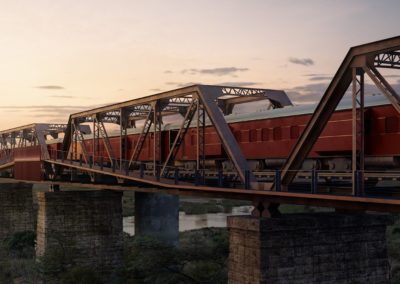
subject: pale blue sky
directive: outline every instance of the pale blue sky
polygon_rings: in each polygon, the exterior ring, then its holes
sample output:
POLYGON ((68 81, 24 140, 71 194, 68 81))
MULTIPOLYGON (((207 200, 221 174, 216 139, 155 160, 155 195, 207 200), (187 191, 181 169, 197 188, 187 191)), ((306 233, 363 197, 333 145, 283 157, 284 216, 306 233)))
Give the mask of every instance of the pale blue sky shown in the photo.
POLYGON ((219 84, 224 83, 282 89, 289 92, 293 99, 301 103, 307 102, 322 93, 350 46, 399 35, 399 23, 400 1, 268 1, 264 0, 234 1, 189 0, 149 1, 97 1, 38 0, 32 1, 0 0, 0 47, 1 51, 0 78, 0 129, 32 122, 66 122, 69 113, 101 104, 121 101, 179 87, 189 83, 219 84))

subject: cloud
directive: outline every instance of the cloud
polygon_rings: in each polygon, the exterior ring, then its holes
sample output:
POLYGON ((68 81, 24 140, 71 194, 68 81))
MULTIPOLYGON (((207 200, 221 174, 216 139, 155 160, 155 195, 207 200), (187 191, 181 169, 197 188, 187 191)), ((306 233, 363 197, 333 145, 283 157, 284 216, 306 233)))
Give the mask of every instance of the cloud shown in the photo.
POLYGON ((298 104, 311 103, 317 102, 320 99, 324 93, 328 85, 327 83, 311 83, 313 84, 308 84, 300 86, 297 86, 291 89, 287 90, 288 95, 292 101, 298 104))
POLYGON ((220 68, 200 69, 193 68, 191 69, 185 69, 180 72, 183 74, 187 74, 194 75, 199 74, 214 75, 218 76, 233 75, 238 72, 244 72, 249 70, 248 68, 228 67, 218 67, 220 68))
POLYGON ((52 90, 59 90, 66 89, 62 86, 54 85, 43 85, 41 86, 36 86, 35 88, 41 89, 52 90))
POLYGON ((302 76, 306 77, 310 77, 309 78, 308 80, 313 81, 318 81, 331 80, 333 76, 329 74, 316 74, 312 73, 310 74, 306 74, 302 76))
POLYGON ((313 76, 315 77, 310 77, 309 80, 312 81, 321 81, 330 80, 333 78, 330 76, 313 76))
POLYGON ((70 99, 74 99, 77 97, 70 95, 50 95, 47 97, 58 98, 70 99))
POLYGON ((288 61, 291 63, 305 66, 309 66, 314 65, 314 61, 310 58, 300 58, 290 57, 288 61))
MULTIPOLYGON (((223 82, 215 84, 216 85, 223 86, 242 87, 248 87, 253 86, 261 84, 257 82, 245 81, 226 81, 224 82, 223 82)), ((180 88, 195 85, 200 85, 203 83, 197 82, 188 82, 184 83, 176 82, 167 82, 164 84, 168 85, 173 86, 177 88, 180 88)), ((160 89, 151 89, 155 91, 160 89)))
POLYGON ((177 88, 181 88, 194 85, 198 85, 202 83, 196 82, 188 82, 184 83, 174 82, 167 82, 164 84, 173 86, 177 88))
POLYGON ((170 70, 166 70, 165 69, 164 74, 171 74, 174 73, 170 70))
MULTIPOLYGON (((27 105, 17 106, 19 105, 0 106, 0 113, 4 112, 10 113, 23 112, 25 117, 26 116, 42 119, 43 118, 49 118, 46 120, 56 123, 66 123, 70 114, 86 110, 95 108, 103 105, 104 104, 100 105, 77 106, 71 105, 60 106, 48 105, 39 105, 35 106, 27 105)), ((37 122, 36 120, 31 122, 37 122)))
POLYGON ((149 91, 154 92, 160 92, 163 90, 158 88, 152 88, 154 89, 150 89, 149 91))
POLYGON ((244 81, 242 82, 227 82, 219 83, 218 85, 224 86, 241 87, 248 87, 258 85, 260 84, 257 82, 248 82, 244 81))
MULTIPOLYGON (((295 87, 286 91, 288 95, 292 101, 298 104, 313 103, 318 102, 324 94, 328 86, 329 81, 325 83, 321 82, 322 83, 313 83, 295 87)), ((364 88, 366 95, 381 94, 383 93, 373 84, 365 83, 364 88)), ((400 79, 399 82, 395 84, 390 84, 394 90, 398 93, 400 92, 400 79)), ((351 94, 351 83, 349 87, 345 95, 351 94)))

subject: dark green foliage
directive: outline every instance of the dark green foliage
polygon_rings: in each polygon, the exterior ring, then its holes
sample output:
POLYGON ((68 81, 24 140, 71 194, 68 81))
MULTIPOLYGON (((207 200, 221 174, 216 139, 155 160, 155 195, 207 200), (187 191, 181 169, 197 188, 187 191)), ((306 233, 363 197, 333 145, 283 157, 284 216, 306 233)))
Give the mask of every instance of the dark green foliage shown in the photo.
POLYGON ((26 257, 33 256, 34 254, 35 239, 36 237, 34 232, 32 231, 22 231, 24 232, 19 232, 9 237, 4 240, 4 245, 6 249, 7 250, 11 253, 19 257, 26 257))
POLYGON ((131 191, 125 191, 123 194, 122 201, 123 217, 132 216, 134 216, 134 212, 135 208, 134 203, 135 205, 135 192, 131 191))
POLYGON ((180 202, 180 211, 184 212, 189 215, 199 214, 216 213, 231 213, 233 208, 234 207, 238 206, 251 205, 251 202, 247 201, 235 200, 222 199, 220 200, 212 199, 207 202, 202 203, 196 202, 186 202, 184 201, 180 202))
POLYGON ((223 210, 222 206, 218 204, 215 200, 210 200, 210 201, 206 203, 202 203, 182 202, 180 204, 180 211, 184 212, 189 215, 201 214, 214 213, 223 212, 223 210))
POLYGON ((103 283, 100 277, 97 272, 90 268, 82 267, 75 267, 70 270, 64 274, 59 283, 62 284, 101 284, 103 283))
POLYGON ((29 281, 22 283, 38 283, 40 277, 36 269, 36 265, 34 257, 35 253, 34 245, 35 243, 35 234, 30 231, 16 233, 2 241, 0 247, 0 283, 13 283, 15 279, 29 279, 29 281))
POLYGON ((59 279, 61 275, 69 272, 69 270, 74 268, 75 264, 73 260, 75 256, 79 252, 73 249, 74 245, 63 238, 58 237, 52 239, 53 243, 52 249, 47 251, 44 256, 40 257, 37 261, 37 268, 45 280, 50 281, 50 282, 55 279, 59 279))
POLYGON ((208 229, 198 230, 182 233, 180 237, 181 240, 179 248, 168 246, 158 241, 148 237, 128 237, 125 242, 126 264, 126 283, 226 283, 227 277, 226 262, 229 250, 227 229, 208 229))

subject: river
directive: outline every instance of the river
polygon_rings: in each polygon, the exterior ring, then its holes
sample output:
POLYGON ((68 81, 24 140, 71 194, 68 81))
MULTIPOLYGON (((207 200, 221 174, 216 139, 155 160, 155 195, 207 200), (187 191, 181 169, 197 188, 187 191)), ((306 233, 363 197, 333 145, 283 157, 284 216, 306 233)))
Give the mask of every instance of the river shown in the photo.
MULTIPOLYGON (((226 227, 227 225, 226 217, 232 215, 249 215, 252 209, 252 206, 239 206, 237 207, 233 207, 231 213, 219 213, 197 214, 192 214, 188 215, 183 212, 180 212, 179 217, 179 231, 186 231, 195 229, 199 229, 209 227, 226 227)), ((131 235, 134 235, 134 216, 123 217, 123 231, 131 235)))

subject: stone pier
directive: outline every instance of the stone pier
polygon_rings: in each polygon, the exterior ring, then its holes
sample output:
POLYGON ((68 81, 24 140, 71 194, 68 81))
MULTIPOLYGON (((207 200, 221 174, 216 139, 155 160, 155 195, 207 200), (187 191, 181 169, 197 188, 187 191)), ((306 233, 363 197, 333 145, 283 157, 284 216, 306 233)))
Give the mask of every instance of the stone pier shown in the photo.
POLYGON ((27 231, 34 231, 34 220, 32 194, 32 184, 22 183, 0 183, 0 240, 1 240, 18 232, 27 231))
POLYGON ((172 195, 156 193, 151 193, 135 192, 135 235, 145 235, 153 237, 165 242, 168 244, 176 246, 179 241, 179 197, 172 195))
POLYGON ((272 283, 277 284, 289 283, 294 284, 299 283, 361 283, 366 284, 389 283, 389 266, 386 241, 386 226, 392 221, 389 217, 384 215, 323 213, 315 213, 311 214, 290 214, 277 218, 262 219, 246 216, 236 216, 228 217, 228 225, 230 233, 229 284, 244 283, 272 283))
POLYGON ((36 253, 38 260, 56 255, 62 255, 63 260, 56 260, 65 262, 67 266, 71 264, 82 267, 90 267, 105 275, 109 275, 116 269, 122 266, 123 260, 123 240, 121 192, 100 191, 75 191, 41 192, 37 193, 38 203, 37 242, 36 253))

